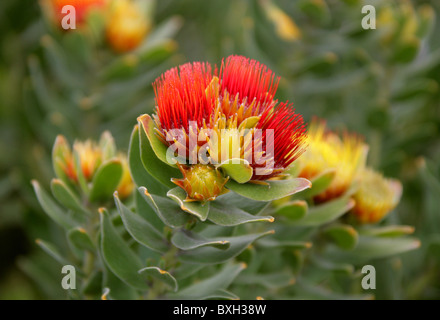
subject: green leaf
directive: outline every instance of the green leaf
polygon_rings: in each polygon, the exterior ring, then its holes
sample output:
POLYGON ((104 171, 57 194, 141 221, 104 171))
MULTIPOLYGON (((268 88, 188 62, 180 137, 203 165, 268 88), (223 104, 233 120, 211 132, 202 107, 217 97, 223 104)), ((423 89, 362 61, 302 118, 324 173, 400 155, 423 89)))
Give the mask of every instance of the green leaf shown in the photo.
POLYGON ((135 192, 135 200, 136 208, 135 212, 139 214, 142 218, 150 223, 156 230, 160 232, 164 229, 165 225, 163 222, 156 213, 154 209, 150 206, 140 193, 138 189, 139 192, 135 192))
POLYGON ((116 157, 117 153, 117 149, 113 137, 109 131, 104 131, 100 137, 99 146, 102 151, 103 156, 102 159, 104 162, 113 158, 116 157))
POLYGON ((318 267, 319 268, 324 270, 328 270, 334 272, 341 272, 347 274, 352 274, 355 270, 353 265, 344 263, 340 263, 329 260, 316 255, 312 255, 311 259, 312 263, 318 267))
POLYGON ((84 175, 81 164, 81 159, 78 150, 73 149, 74 166, 79 185, 84 194, 88 195, 90 194, 90 190, 89 185, 84 175))
POLYGON ((335 224, 324 228, 323 233, 332 239, 337 246, 344 250, 353 250, 356 246, 358 242, 358 234, 356 230, 352 226, 341 224, 335 224))
POLYGON ((65 207, 72 210, 76 212, 84 213, 88 214, 87 210, 82 206, 79 199, 62 180, 58 179, 52 179, 51 184, 51 190, 53 195, 57 201, 65 207))
POLYGON ((354 202, 351 198, 343 197, 328 202, 324 204, 312 207, 309 210, 309 214, 302 219, 296 222, 295 225, 302 226, 317 226, 325 224, 335 220, 347 212, 354 206, 354 202))
POLYGON ((210 203, 208 202, 203 203, 197 201, 185 202, 186 197, 186 193, 183 189, 179 187, 175 187, 167 192, 167 196, 172 199, 175 200, 182 210, 190 214, 195 216, 201 220, 201 221, 205 221, 207 218, 209 213, 210 203))
POLYGON ((40 239, 37 239, 36 242, 38 246, 42 248, 42 249, 59 263, 62 265, 71 265, 71 264, 67 259, 62 256, 54 245, 48 242, 44 241, 40 239))
POLYGON ((145 168, 151 176, 168 188, 170 189, 176 186, 171 182, 171 178, 176 178, 182 176, 181 172, 177 169, 172 167, 164 162, 158 158, 153 150, 149 140, 146 135, 145 130, 139 129, 140 143, 140 148, 141 160, 145 168))
POLYGON ((141 274, 146 277, 151 277, 162 282, 167 286, 173 290, 175 293, 178 289, 178 285, 176 279, 168 272, 161 269, 157 267, 147 267, 138 271, 140 275, 141 274))
POLYGON ((151 176, 145 168, 141 160, 140 150, 139 127, 140 126, 136 125, 133 130, 130 140, 128 155, 128 160, 130 172, 133 180, 138 187, 142 186, 147 187, 151 193, 160 195, 164 195, 166 191, 165 187, 161 184, 158 184, 156 180, 151 176))
POLYGON ((187 230, 181 229, 172 235, 171 241, 173 245, 182 250, 191 250, 196 249, 202 247, 209 246, 224 250, 230 248, 230 243, 225 240, 217 240, 207 239, 197 234, 187 230))
POLYGON ((74 228, 77 224, 68 216, 66 211, 60 208, 51 198, 40 186, 36 180, 32 180, 32 184, 38 200, 43 209, 49 216, 53 220, 58 224, 68 230, 74 228))
POLYGON ((140 125, 147 137, 151 147, 155 154, 157 158, 169 166, 177 168, 176 164, 170 163, 167 159, 167 152, 168 148, 157 136, 155 132, 155 124, 152 118, 147 114, 145 114, 137 118, 140 125))
POLYGON ((275 215, 278 216, 284 217, 287 221, 295 221, 300 220, 306 216, 308 212, 308 206, 306 201, 302 200, 295 200, 282 205, 279 207, 275 209, 275 215))
POLYGON ((183 225, 187 224, 191 220, 191 216, 185 212, 178 206, 176 202, 170 199, 151 194, 144 187, 140 187, 138 190, 147 203, 151 206, 156 213, 159 218, 167 225, 173 228, 185 226, 183 225))
POLYGON ((67 235, 69 242, 76 248, 80 250, 87 250, 93 252, 95 251, 95 246, 92 241, 90 237, 87 233, 83 228, 76 228, 69 230, 69 231, 67 235))
POLYGON ((293 285, 295 284, 295 278, 291 275, 285 272, 275 272, 277 273, 263 274, 247 274, 249 273, 239 275, 233 284, 245 285, 247 286, 260 285, 269 290, 278 289, 293 285))
POLYGON ((387 238, 375 237, 359 236, 359 242, 357 248, 353 251, 351 253, 356 256, 365 259, 375 259, 388 257, 405 252, 419 248, 421 244, 419 240, 415 238, 411 237, 401 238, 387 238))
POLYGON ((248 183, 244 184, 240 184, 236 182, 231 180, 226 183, 226 187, 231 190, 247 198, 259 201, 270 201, 283 198, 287 196, 291 195, 304 190, 311 187, 311 183, 307 180, 302 178, 293 178, 295 179, 280 180, 270 181, 266 181, 268 185, 248 183))
POLYGON ((330 169, 325 171, 318 176, 312 179, 311 181, 312 185, 310 189, 306 190, 300 194, 296 195, 297 198, 303 199, 307 199, 312 198, 312 197, 322 193, 324 191, 329 187, 335 176, 336 172, 334 169, 330 169))
POLYGON ((363 227, 358 230, 361 235, 373 236, 384 237, 400 237, 400 236, 412 234, 414 231, 414 227, 412 226, 400 225, 394 225, 390 226, 373 226, 363 227))
POLYGON ((112 159, 105 162, 101 165, 95 174, 93 179, 92 186, 90 194, 90 201, 105 200, 110 199, 117 188, 119 184, 122 177, 123 171, 122 164, 120 160, 116 159, 112 159))
POLYGON ((100 209, 101 229, 101 247, 102 255, 107 265, 116 276, 129 285, 142 290, 148 289, 148 286, 144 278, 137 271, 143 268, 141 261, 137 256, 124 241, 115 229, 112 223, 108 213, 105 209, 100 209))
POLYGON ((65 161, 64 159, 71 155, 71 150, 70 146, 67 142, 66 138, 62 135, 58 135, 54 143, 52 150, 52 162, 54 171, 57 177, 63 181, 70 186, 72 185, 70 178, 66 175, 65 168, 65 161))
POLYGON ((246 183, 251 179, 253 174, 253 170, 248 161, 244 159, 230 159, 223 162, 216 167, 222 169, 226 176, 228 176, 234 180, 239 183, 246 183))
POLYGON ((222 200, 218 199, 211 203, 208 220, 218 225, 223 226, 236 226, 242 224, 253 222, 273 222, 274 218, 270 216, 255 216, 248 213, 222 200))
POLYGON ((191 263, 208 264, 212 264, 221 263, 226 261, 238 255, 244 250, 252 243, 260 238, 274 233, 273 230, 267 232, 255 234, 251 234, 239 236, 231 237, 224 237, 214 238, 211 240, 228 241, 230 244, 230 248, 226 250, 219 250, 215 248, 209 247, 203 247, 186 252, 182 253, 180 257, 181 261, 191 263))
POLYGON ((268 239, 262 239, 258 241, 258 246, 264 248, 287 248, 296 250, 299 249, 308 249, 312 247, 312 243, 311 242, 299 241, 287 241, 272 238, 268 239))
POLYGON ((238 194, 233 192, 229 192, 220 196, 212 203, 225 205, 229 207, 235 207, 247 212, 253 215, 257 215, 264 211, 264 209, 268 207, 270 203, 263 201, 258 201, 249 199, 238 194))
POLYGON ((135 240, 141 244, 155 251, 162 253, 166 252, 168 249, 168 247, 161 233, 160 233, 149 223, 140 216, 134 213, 125 206, 119 199, 117 193, 115 193, 114 197, 117 208, 126 229, 135 240))
POLYGON ((217 300, 221 299, 222 300, 239 300, 239 297, 236 295, 235 294, 223 289, 218 289, 211 293, 200 297, 200 300, 206 300, 210 299, 217 300))
POLYGON ((218 294, 218 290, 223 290, 229 287, 233 281, 238 275, 241 271, 245 269, 245 264, 228 264, 220 271, 216 273, 211 277, 197 282, 181 290, 171 297, 174 299, 200 299, 204 298, 213 297, 213 295, 218 294))

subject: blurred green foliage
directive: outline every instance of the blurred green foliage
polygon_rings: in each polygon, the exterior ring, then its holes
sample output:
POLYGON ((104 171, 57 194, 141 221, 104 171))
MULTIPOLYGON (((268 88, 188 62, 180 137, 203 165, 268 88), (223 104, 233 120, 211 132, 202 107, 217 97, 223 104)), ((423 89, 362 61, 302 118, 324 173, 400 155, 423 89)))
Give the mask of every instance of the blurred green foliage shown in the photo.
POLYGON ((43 236, 66 246, 64 236, 46 217, 37 203, 30 184, 30 179, 37 179, 47 186, 53 174, 50 164, 50 148, 59 132, 72 141, 76 138, 97 138, 106 128, 112 132, 120 149, 127 149, 130 133, 139 114, 150 112, 155 105, 151 82, 166 69, 186 61, 201 60, 219 64, 228 54, 241 54, 260 61, 273 70, 281 79, 278 97, 282 100, 290 99, 308 122, 314 115, 327 120, 332 129, 357 131, 370 145, 369 164, 402 181, 405 190, 400 205, 382 224, 407 224, 415 227, 415 235, 423 242, 420 249, 400 256, 376 261, 378 284, 375 294, 377 299, 440 299, 440 213, 438 208, 440 199, 440 42, 439 3, 435 1, 305 0, 217 0, 157 1, 153 15, 154 28, 144 45, 134 53, 119 56, 111 53, 100 42, 90 49, 79 34, 54 32, 44 20, 37 1, 2 0, 0 4, 0 235, 0 299, 58 298, 65 295, 58 284, 62 280, 51 275, 60 273, 49 257, 34 245, 33 240, 43 236), (361 9, 366 3, 376 7, 377 23, 375 30, 363 30, 361 9), (30 280, 31 275, 39 281, 30 280))

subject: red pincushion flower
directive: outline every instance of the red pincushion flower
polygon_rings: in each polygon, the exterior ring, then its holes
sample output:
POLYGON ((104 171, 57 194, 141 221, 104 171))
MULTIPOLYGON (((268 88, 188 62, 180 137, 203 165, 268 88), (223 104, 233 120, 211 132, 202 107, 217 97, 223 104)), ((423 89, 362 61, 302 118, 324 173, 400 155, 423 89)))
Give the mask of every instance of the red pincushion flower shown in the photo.
MULTIPOLYGON (((251 180, 266 180, 282 173, 304 150, 304 143, 306 132, 302 116, 296 113, 289 103, 278 103, 275 96, 279 81, 270 69, 258 62, 241 56, 231 56, 222 61, 220 72, 208 63, 193 62, 185 64, 164 73, 153 85, 156 97, 156 108, 154 118, 157 134, 166 145, 178 144, 185 149, 186 164, 203 164, 199 153, 202 149, 209 160, 207 164, 215 169, 225 160, 238 158, 244 159, 253 170, 251 180), (215 137, 203 135, 202 130, 210 130, 215 133, 215 137), (190 139, 197 139, 195 143, 190 143, 190 139), (188 159, 196 159, 196 162, 189 162, 188 159), (195 152, 199 156, 189 157, 195 152), (240 135, 229 133, 234 130, 240 135), (202 145, 209 146, 203 149, 202 145)), ((187 166, 180 166, 183 171, 187 166)), ((209 200, 216 196, 210 195, 209 200)))

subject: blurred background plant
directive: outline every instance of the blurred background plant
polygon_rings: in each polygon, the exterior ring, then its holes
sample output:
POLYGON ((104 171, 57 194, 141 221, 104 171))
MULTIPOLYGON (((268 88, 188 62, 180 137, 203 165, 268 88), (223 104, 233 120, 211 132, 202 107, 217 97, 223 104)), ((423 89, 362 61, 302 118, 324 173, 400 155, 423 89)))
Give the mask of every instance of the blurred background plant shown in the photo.
POLYGON ((65 243, 65 236, 43 213, 35 198, 30 181, 37 178, 46 189, 52 176, 51 147, 57 135, 62 134, 70 141, 92 138, 97 140, 102 131, 110 130, 120 150, 127 149, 131 131, 138 115, 151 112, 155 104, 151 82, 166 69, 186 61, 209 61, 214 63, 231 54, 242 54, 265 64, 282 78, 277 95, 282 102, 290 97, 309 123, 313 115, 326 119, 330 129, 355 131, 364 136, 370 147, 367 163, 390 177, 399 179, 403 185, 402 199, 395 212, 380 223, 413 226, 422 244, 418 250, 373 262, 378 278, 375 293, 377 299, 440 299, 440 215, 438 207, 440 196, 440 89, 440 42, 438 37, 440 4, 433 1, 303 0, 155 1, 137 1, 129 4, 140 6, 137 10, 127 8, 128 1, 122 1, 104 14, 89 14, 86 26, 74 31, 63 31, 39 2, 5 0, 0 2, 0 124, 0 255, 0 298, 58 298, 66 295, 59 285, 59 267, 35 245, 34 239, 43 237, 54 243, 65 243), (376 7, 377 23, 375 30, 363 30, 361 9, 366 3, 376 7), (107 27, 107 15, 119 15, 120 28, 107 27), (129 41, 122 41, 116 30, 125 31, 129 41), (129 19, 121 17, 124 11, 136 16, 129 19))

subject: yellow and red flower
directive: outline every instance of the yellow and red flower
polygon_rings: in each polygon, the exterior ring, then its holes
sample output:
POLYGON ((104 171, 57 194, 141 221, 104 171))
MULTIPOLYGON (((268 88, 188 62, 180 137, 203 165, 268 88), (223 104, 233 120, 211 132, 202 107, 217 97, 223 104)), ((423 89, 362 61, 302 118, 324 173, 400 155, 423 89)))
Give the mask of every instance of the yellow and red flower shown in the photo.
POLYGON ((132 1, 126 0, 114 0, 109 16, 108 22, 106 28, 106 34, 108 42, 113 49, 117 52, 127 52, 132 50, 139 46, 147 34, 150 28, 150 23, 147 18, 145 13, 143 13, 137 4, 132 1))
POLYGON ((359 174, 359 187, 353 197, 355 201, 355 205, 352 211, 360 223, 376 223, 382 219, 392 210, 396 207, 400 199, 402 192, 402 184, 397 180, 384 178, 383 175, 369 168, 364 168, 359 174))
POLYGON ((327 189, 314 198, 319 202, 324 202, 340 196, 348 190, 354 181, 357 174, 365 165, 367 147, 357 135, 346 133, 341 137, 335 133, 327 130, 325 122, 314 119, 309 126, 307 144, 307 150, 299 160, 299 164, 301 168, 299 176, 308 179, 312 179, 329 170, 334 170, 335 172, 333 180, 327 189))
MULTIPOLYGON (((223 61, 219 70, 208 63, 195 62, 185 64, 167 71, 155 81, 156 108, 153 116, 157 134, 166 146, 177 145, 185 150, 184 155, 187 164, 200 164, 210 166, 214 171, 224 160, 237 159, 245 160, 253 170, 251 181, 263 181, 280 175, 304 150, 304 142, 306 138, 306 132, 302 116, 297 114, 289 102, 280 103, 274 98, 280 80, 266 66, 254 60, 240 56, 230 56, 223 61)), ((212 200, 222 192, 222 183, 218 183, 219 191, 205 192, 211 188, 201 185, 198 191, 205 190, 203 198, 212 200)), ((180 183, 178 184, 187 191, 189 199, 194 191, 180 183)), ((186 178, 189 169, 187 165, 180 166, 186 178)), ((205 184, 213 182, 202 179, 205 184)))
POLYGON ((49 16, 60 26, 62 21, 66 14, 62 12, 63 8, 68 5, 73 6, 75 10, 76 25, 80 27, 85 24, 89 15, 94 11, 101 12, 105 12, 109 6, 110 0, 42 0, 42 4, 46 11, 49 16))

